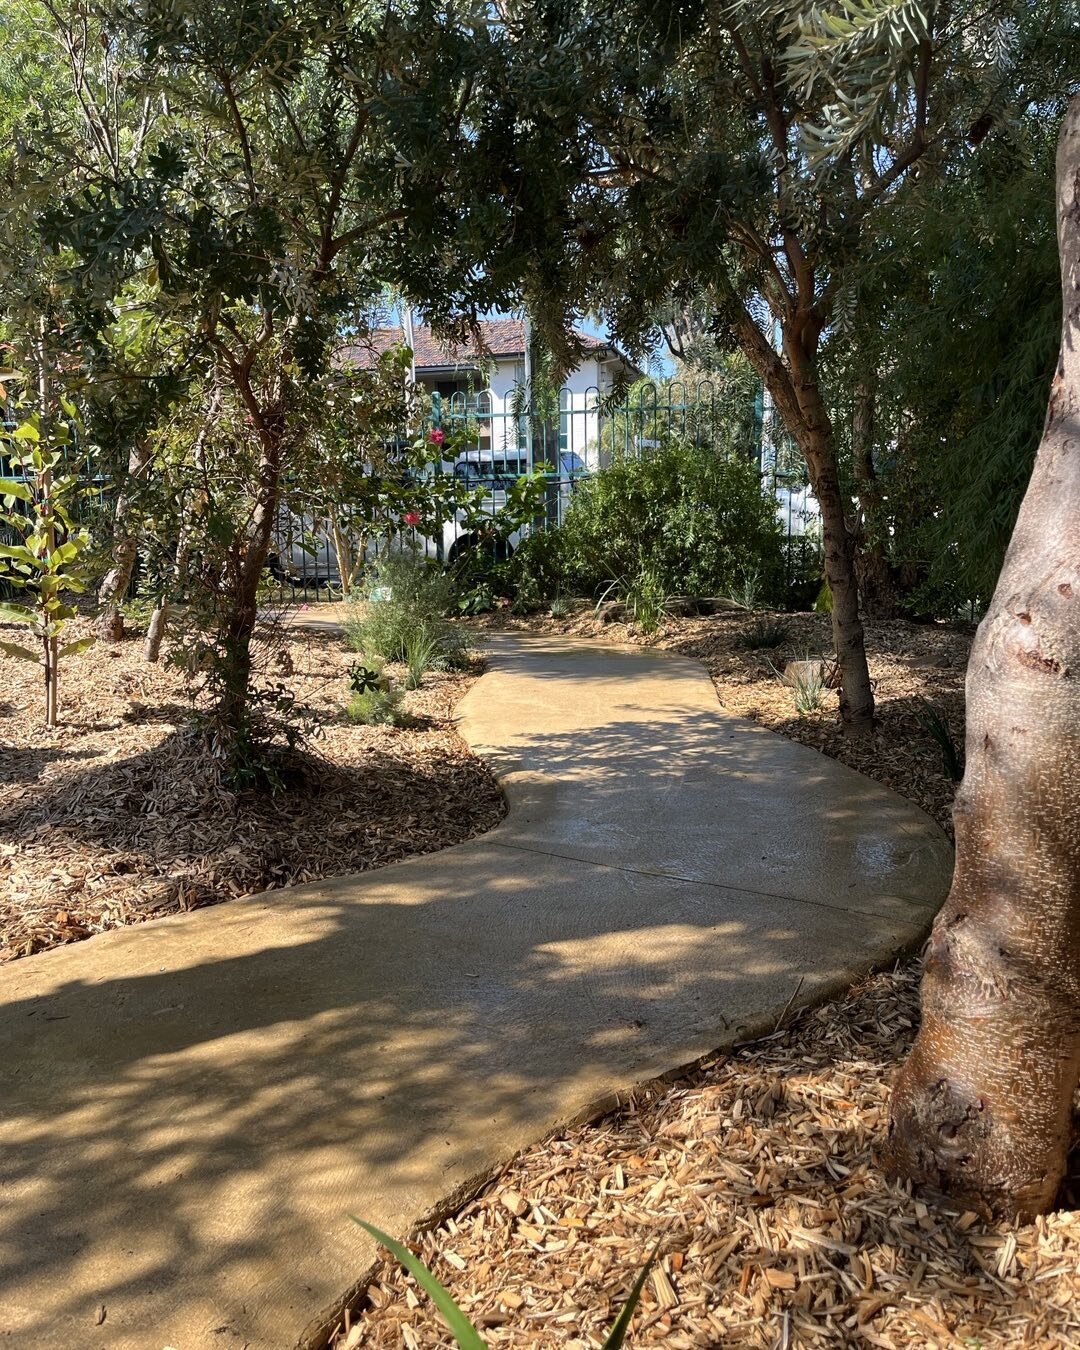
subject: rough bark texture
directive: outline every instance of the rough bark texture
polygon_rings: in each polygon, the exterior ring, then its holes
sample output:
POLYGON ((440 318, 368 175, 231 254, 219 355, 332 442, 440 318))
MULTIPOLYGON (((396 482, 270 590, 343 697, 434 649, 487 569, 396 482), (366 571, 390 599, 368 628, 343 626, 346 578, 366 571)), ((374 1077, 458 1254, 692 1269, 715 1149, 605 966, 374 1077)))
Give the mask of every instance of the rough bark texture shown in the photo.
POLYGON ((935 925, 922 989, 923 1021, 916 1043, 894 1089, 889 1166, 903 1175, 1005 1215, 1031 1216, 1052 1206, 1064 1172, 1071 1131, 1071 1105, 1080 1072, 1080 235, 1080 103, 1077 99, 1066 116, 1058 151, 1058 214, 1064 302, 1062 349, 1038 456, 990 609, 979 628, 968 671, 967 769, 956 806, 957 863, 951 894, 935 925))

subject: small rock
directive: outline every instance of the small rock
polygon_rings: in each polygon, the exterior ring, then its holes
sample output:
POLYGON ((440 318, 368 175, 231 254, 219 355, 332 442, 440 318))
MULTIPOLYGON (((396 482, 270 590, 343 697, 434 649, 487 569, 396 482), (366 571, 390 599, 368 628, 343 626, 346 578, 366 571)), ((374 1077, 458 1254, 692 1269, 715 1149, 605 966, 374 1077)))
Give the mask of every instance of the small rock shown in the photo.
POLYGON ((94 1317, 94 1323, 97 1327, 101 1325, 106 1321, 107 1311, 105 1305, 101 1304, 96 1309, 94 1317))
POLYGON ((788 687, 793 688, 818 682, 825 685, 826 677, 826 670, 825 663, 819 659, 791 661, 785 666, 782 677, 782 683, 788 687))

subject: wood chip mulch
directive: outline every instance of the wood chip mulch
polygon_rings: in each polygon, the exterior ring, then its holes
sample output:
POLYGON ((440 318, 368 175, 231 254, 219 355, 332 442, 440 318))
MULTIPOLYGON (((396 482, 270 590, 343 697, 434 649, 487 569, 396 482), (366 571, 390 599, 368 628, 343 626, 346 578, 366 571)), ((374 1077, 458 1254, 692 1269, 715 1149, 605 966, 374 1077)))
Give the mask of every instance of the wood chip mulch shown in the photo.
POLYGON ((937 708, 947 722, 952 739, 962 753, 964 724, 964 676, 975 625, 877 621, 865 623, 868 660, 877 703, 877 727, 872 735, 855 740, 844 735, 838 720, 838 694, 827 689, 820 711, 802 714, 796 709, 793 691, 777 677, 787 662, 832 654, 830 622, 828 615, 726 613, 708 617, 665 619, 658 634, 644 635, 633 625, 600 623, 588 608, 571 617, 515 619, 504 611, 485 617, 477 626, 572 633, 619 643, 634 642, 657 646, 700 660, 711 673, 721 706, 824 753, 887 785, 920 806, 951 834, 951 807, 957 784, 946 775, 940 749, 920 720, 924 700, 937 708), (753 650, 740 644, 760 619, 771 619, 787 628, 788 638, 778 648, 753 650))
MULTIPOLYGON (((492 1345, 597 1350, 611 1326, 648 1254, 659 1240, 660 1252, 626 1345, 677 1349, 879 1346, 885 1350, 1080 1346, 1080 1159, 1076 1154, 1062 1210, 1026 1226, 991 1225, 947 1202, 936 1207, 885 1180, 878 1161, 887 1128, 889 1080, 909 1050, 917 1020, 918 963, 867 979, 843 998, 802 1014, 775 1035, 710 1060, 677 1082, 640 1093, 601 1121, 558 1132, 521 1154, 469 1204, 413 1244, 492 1345)), ((781 648, 756 652, 739 644, 755 616, 740 614, 669 621, 651 638, 626 625, 603 625, 585 613, 570 618, 517 620, 499 613, 478 626, 574 633, 619 642, 648 642, 698 658, 710 669, 722 705, 837 758, 898 790, 949 828, 954 784, 944 773, 939 748, 916 718, 922 697, 939 706, 962 746, 964 670, 974 627, 889 622, 867 624, 870 665, 878 699, 879 729, 868 742, 848 741, 836 725, 835 694, 820 712, 800 716, 772 666, 829 651, 829 620, 819 615, 781 616, 791 635, 781 648)), ((429 1300, 391 1258, 381 1259, 360 1309, 336 1330, 335 1350, 440 1350, 455 1344, 429 1300)))
MULTIPOLYGON (((889 1076, 908 1050, 917 1016, 917 969, 911 967, 871 977, 844 998, 800 1015, 792 1027, 709 1062, 676 1084, 640 1095, 595 1124, 560 1132, 525 1152, 457 1214, 414 1244, 492 1346, 549 1347, 572 1350, 599 1348, 654 1244, 660 1252, 626 1345, 689 1348, 879 1346, 885 1350, 1080 1345, 1080 1213, 1062 1211, 1025 1226, 992 1226, 952 1205, 932 1208, 884 1179, 875 1157, 884 1142, 889 1076)), ((379 1264, 362 1309, 337 1335, 338 1350, 449 1347, 454 1343, 427 1296, 388 1257, 379 1264)))
POLYGON ((205 753, 187 731, 188 704, 181 674, 167 665, 144 663, 137 637, 116 646, 100 644, 64 663, 61 675, 62 725, 50 733, 42 726, 40 670, 14 658, 1 658, 4 686, 0 712, 0 963, 120 926, 297 883, 366 870, 467 839, 492 827, 504 815, 504 801, 492 776, 455 733, 452 710, 478 672, 428 674, 420 689, 406 695, 404 707, 414 720, 408 727, 352 727, 339 719, 349 695, 347 669, 357 659, 333 636, 292 630, 276 674, 322 722, 297 781, 278 794, 230 793, 207 775, 205 753))

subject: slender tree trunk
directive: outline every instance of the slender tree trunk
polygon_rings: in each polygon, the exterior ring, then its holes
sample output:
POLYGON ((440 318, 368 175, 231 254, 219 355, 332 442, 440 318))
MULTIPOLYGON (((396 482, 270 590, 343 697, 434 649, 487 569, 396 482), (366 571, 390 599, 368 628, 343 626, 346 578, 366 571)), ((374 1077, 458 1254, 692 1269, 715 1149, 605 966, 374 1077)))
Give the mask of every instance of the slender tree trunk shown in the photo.
MULTIPOLYGON (((159 660, 161 646, 166 632, 172 606, 169 596, 181 596, 187 583, 192 541, 191 514, 183 520, 179 533, 171 582, 159 595, 149 623, 144 645, 144 660, 154 664, 159 660)), ((220 390, 215 387, 211 395, 204 420, 193 447, 193 465, 197 474, 204 480, 206 475, 206 444, 215 427, 221 404, 220 390)))
MULTIPOLYGON (((37 346, 41 436, 52 452, 52 399, 51 376, 46 340, 47 322, 43 314, 39 321, 39 337, 37 346)), ((43 654, 46 726, 53 729, 58 724, 59 690, 59 644, 56 634, 46 633, 43 637, 43 654)), ((39 475, 40 515, 44 528, 44 556, 51 557, 57 545, 56 526, 53 499, 53 470, 46 467, 39 475)), ((42 590, 42 602, 53 593, 42 590)), ((48 621, 48 612, 43 617, 48 621)))
POLYGON ((850 735, 864 735, 873 729, 874 699, 866 655, 864 630, 860 614, 856 559, 857 541, 849 526, 848 503, 840 483, 839 465, 833 426, 820 391, 813 358, 797 335, 785 334, 785 349, 789 356, 799 417, 797 425, 789 428, 795 436, 806 459, 811 484, 821 512, 826 576, 832 596, 832 633, 841 677, 840 714, 844 730, 850 735))
POLYGON ((867 662, 855 562, 856 542, 849 525, 847 505, 841 486, 833 427, 819 388, 815 360, 817 335, 806 314, 790 314, 783 325, 786 365, 743 306, 732 312, 733 328, 746 355, 767 386, 790 434, 796 439, 807 465, 810 481, 821 512, 826 574, 833 600, 832 621, 833 638, 841 676, 840 713, 845 732, 858 736, 873 730, 874 698, 867 662))
POLYGON ((887 619, 895 617, 897 609, 896 588, 886 546, 887 529, 884 518, 882 496, 873 457, 877 378, 876 374, 861 381, 857 389, 852 424, 851 446, 852 466, 859 506, 859 519, 853 527, 856 542, 855 561, 863 610, 870 618, 887 619))
POLYGON ((120 642, 124 636, 124 621, 120 606, 130 586, 137 555, 137 541, 130 528, 133 503, 132 482, 144 473, 150 458, 150 448, 148 442, 141 442, 129 451, 127 479, 117 498, 113 521, 114 541, 112 565, 100 584, 99 591, 100 613, 98 623, 98 636, 107 642, 120 642))
POLYGON ((1072 1098, 1080 1075, 1080 407, 1080 98, 1069 107, 1058 148, 1058 225, 1064 300, 1062 348, 1039 452, 990 609, 980 626, 968 669, 967 769, 955 808, 957 859, 952 891, 934 927, 922 989, 923 1025, 893 1093, 889 1161, 893 1171, 998 1213, 1028 1217, 1052 1206, 1064 1172, 1070 1138, 1072 1098))
POLYGON ((239 390, 250 412, 261 442, 254 510, 230 582, 217 634, 222 659, 220 693, 217 706, 219 729, 226 742, 225 753, 234 769, 249 720, 252 668, 251 646, 258 619, 258 588, 270 549, 281 496, 281 480, 286 450, 287 420, 280 385, 268 407, 259 405, 246 382, 239 390))
POLYGON ((172 606, 170 595, 181 595, 186 585, 191 548, 191 530, 186 522, 181 528, 177 544, 171 579, 167 590, 159 595, 150 619, 144 644, 143 658, 148 662, 155 663, 159 660, 161 647, 167 628, 172 606))

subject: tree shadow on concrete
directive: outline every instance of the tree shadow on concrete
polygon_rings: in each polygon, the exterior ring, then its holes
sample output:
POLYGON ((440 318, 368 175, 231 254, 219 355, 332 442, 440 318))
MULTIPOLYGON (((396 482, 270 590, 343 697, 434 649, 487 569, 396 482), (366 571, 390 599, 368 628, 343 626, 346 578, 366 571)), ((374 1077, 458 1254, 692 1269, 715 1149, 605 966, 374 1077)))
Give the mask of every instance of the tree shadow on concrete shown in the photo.
POLYGON ((26 1343, 70 1345, 104 1303, 111 1334, 186 1345, 228 1344, 211 1333, 282 1345, 355 1283, 373 1249, 347 1219, 348 1210, 398 1228, 556 1123, 630 1084, 687 1062, 720 1043, 772 1024, 783 1004, 820 998, 853 971, 888 958, 933 912, 929 897, 910 894, 921 865, 904 815, 864 823, 861 781, 837 781, 835 766, 754 728, 738 729, 688 704, 682 721, 648 736, 633 711, 590 730, 520 737, 508 790, 547 793, 574 782, 552 814, 568 813, 569 840, 547 838, 525 808, 489 836, 352 881, 331 882, 130 929, 8 968, 0 1013, 0 1186, 0 1309, 26 1343), (835 851, 842 836, 853 841, 823 893, 814 841, 835 851), (782 815, 761 809, 779 773, 788 788, 782 815), (646 854, 667 839, 669 852, 649 867, 646 854))

